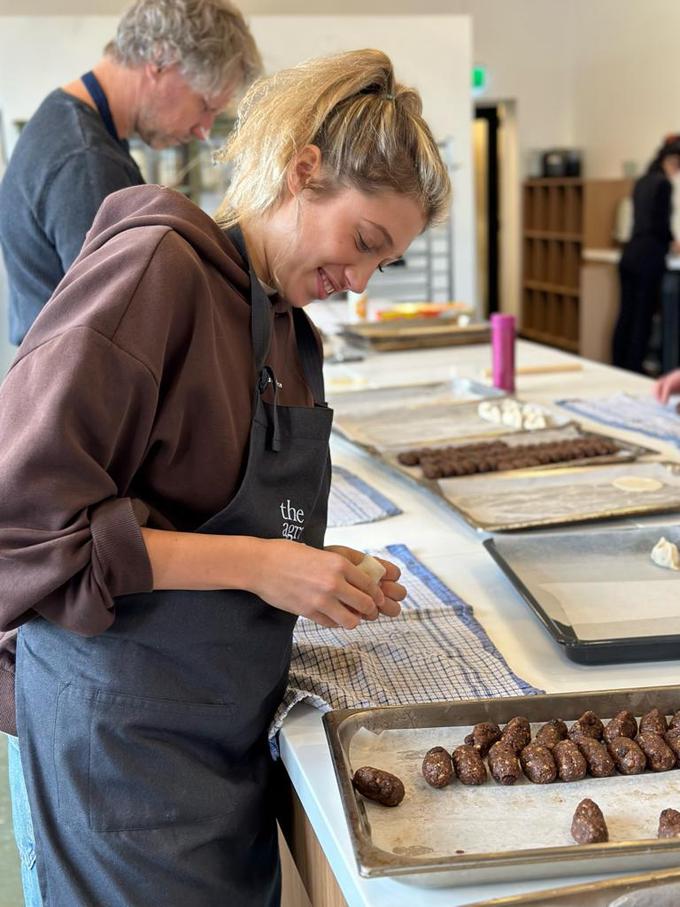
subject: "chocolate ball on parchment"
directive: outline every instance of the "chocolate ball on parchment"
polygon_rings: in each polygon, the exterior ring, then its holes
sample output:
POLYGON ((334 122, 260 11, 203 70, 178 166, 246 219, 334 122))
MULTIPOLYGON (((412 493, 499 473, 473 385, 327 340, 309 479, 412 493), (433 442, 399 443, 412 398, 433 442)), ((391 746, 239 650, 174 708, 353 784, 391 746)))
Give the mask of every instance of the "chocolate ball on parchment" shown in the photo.
POLYGON ((572 820, 571 831, 572 836, 578 844, 602 843, 608 841, 608 831, 604 817, 598 805, 592 799, 584 798, 577 806, 572 820))
POLYGON ((394 807, 401 803, 405 794, 404 785, 398 777, 390 773, 371 766, 364 766, 355 771, 352 781, 354 788, 366 798, 386 806, 394 807))

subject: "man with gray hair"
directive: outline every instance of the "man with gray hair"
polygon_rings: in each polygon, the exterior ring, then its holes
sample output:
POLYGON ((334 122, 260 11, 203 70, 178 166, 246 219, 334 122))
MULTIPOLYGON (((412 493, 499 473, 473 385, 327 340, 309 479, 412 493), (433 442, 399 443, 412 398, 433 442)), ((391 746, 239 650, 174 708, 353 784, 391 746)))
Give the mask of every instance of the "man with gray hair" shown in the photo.
POLYGON ((257 47, 241 13, 227 0, 138 0, 122 15, 115 38, 106 46, 103 57, 85 76, 51 92, 22 131, 0 187, 0 240, 9 280, 10 341, 18 345, 81 249, 86 234, 104 197, 117 190, 145 182, 126 142, 134 133, 155 150, 207 138, 215 119, 231 98, 259 74, 261 63, 257 47))

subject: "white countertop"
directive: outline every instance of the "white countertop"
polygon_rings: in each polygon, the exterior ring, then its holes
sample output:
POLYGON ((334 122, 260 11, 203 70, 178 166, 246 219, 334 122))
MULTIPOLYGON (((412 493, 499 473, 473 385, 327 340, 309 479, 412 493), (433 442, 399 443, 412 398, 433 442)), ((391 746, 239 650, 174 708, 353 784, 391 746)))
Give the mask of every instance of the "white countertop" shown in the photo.
MULTIPOLYGON (((596 249, 590 248, 583 249, 582 257, 585 262, 612 264, 618 264, 621 256, 621 249, 617 248, 596 249)), ((680 256, 675 254, 669 254, 666 258, 666 266, 668 270, 680 270, 680 256)))
MULTIPOLYGON (((528 682, 549 692, 560 692, 670 684, 678 682, 677 662, 662 662, 589 667, 568 661, 482 547, 480 535, 450 509, 343 440, 333 438, 333 462, 346 467, 377 487, 402 508, 403 514, 379 522, 327 531, 327 542, 365 548, 395 543, 406 543, 420 560, 475 609, 474 613, 511 668, 528 682)), ((385 879, 363 880, 358 875, 319 712, 302 704, 286 719, 281 734, 281 755, 293 784, 350 907, 450 907, 531 890, 575 884, 583 877, 444 889, 417 887, 385 879)), ((517 395, 522 399, 547 403, 565 396, 594 397, 622 391, 647 394, 652 389, 650 380, 526 341, 518 342, 517 367, 581 361, 583 371, 521 376, 517 379, 517 395)), ((446 380, 453 375, 478 379, 490 364, 490 346, 476 346, 384 354, 356 363, 326 366, 327 379, 350 372, 374 381, 406 382, 446 380)), ((677 448, 644 439, 643 443, 679 460, 677 448)), ((667 515, 646 522, 672 522, 667 515)), ((640 439, 633 433, 617 433, 629 439, 640 439)))

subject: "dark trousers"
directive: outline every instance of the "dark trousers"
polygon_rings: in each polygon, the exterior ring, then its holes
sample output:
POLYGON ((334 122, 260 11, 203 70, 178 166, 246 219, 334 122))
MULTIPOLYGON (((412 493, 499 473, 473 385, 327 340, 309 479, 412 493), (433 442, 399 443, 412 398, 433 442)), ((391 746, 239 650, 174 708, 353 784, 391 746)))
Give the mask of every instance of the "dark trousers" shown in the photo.
POLYGON ((620 310, 613 337, 613 364, 618 367, 641 373, 643 372, 642 364, 649 345, 653 316, 659 303, 664 267, 646 267, 631 269, 623 259, 619 268, 620 284, 620 310))

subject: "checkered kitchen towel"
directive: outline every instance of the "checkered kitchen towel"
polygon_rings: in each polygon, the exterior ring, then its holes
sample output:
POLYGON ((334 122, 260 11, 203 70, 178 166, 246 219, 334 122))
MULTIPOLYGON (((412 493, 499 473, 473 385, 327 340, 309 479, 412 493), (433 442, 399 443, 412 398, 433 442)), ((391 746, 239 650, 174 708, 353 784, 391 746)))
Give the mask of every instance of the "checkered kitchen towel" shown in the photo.
POLYGON ((634 431, 680 446, 680 415, 670 407, 661 405, 651 398, 639 397, 622 392, 609 397, 592 399, 569 399, 558 401, 559 405, 582 416, 622 430, 634 431))
POLYGON ((322 710, 502 696, 528 695, 542 692, 514 674, 472 614, 472 609, 434 575, 403 545, 391 545, 376 554, 396 563, 402 570, 402 581, 409 591, 398 618, 362 622, 354 631, 324 628, 301 617, 296 626, 288 689, 270 730, 271 737, 279 730, 287 714, 295 704, 304 700, 322 710))
POLYGON ((349 526, 377 521, 401 513, 400 508, 356 475, 343 467, 333 466, 328 515, 328 527, 333 528, 349 526))

